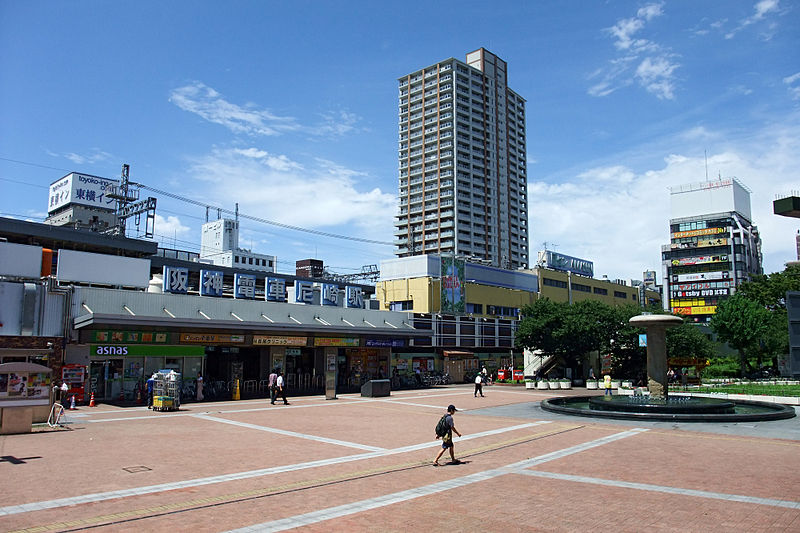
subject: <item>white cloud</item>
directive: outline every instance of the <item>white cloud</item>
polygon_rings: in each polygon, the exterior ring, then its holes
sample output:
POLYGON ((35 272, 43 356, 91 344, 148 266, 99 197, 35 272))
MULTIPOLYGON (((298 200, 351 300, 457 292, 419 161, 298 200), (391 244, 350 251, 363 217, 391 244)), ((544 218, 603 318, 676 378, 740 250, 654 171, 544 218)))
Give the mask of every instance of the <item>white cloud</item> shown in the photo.
POLYGON ((395 193, 387 194, 376 188, 366 190, 360 181, 370 178, 362 173, 319 158, 302 165, 283 155, 275 155, 256 148, 235 149, 215 149, 209 154, 192 160, 188 173, 201 179, 200 191, 209 202, 229 209, 238 201, 241 212, 285 224, 384 241, 390 240, 396 203, 395 193), (331 230, 338 226, 339 231, 331 230))
POLYGON ((298 129, 294 118, 277 116, 265 109, 259 109, 252 105, 242 106, 228 102, 215 90, 197 81, 187 85, 174 89, 171 94, 169 100, 183 110, 194 113, 207 121, 222 125, 236 133, 271 136, 298 129))
MULTIPOLYGON (((727 131, 712 131, 698 127, 665 140, 662 145, 663 161, 636 170, 624 164, 611 164, 583 170, 557 184, 535 181, 529 183, 530 213, 529 222, 532 260, 544 241, 557 244, 559 252, 594 261, 596 277, 606 274, 611 278, 640 278, 644 270, 655 269, 661 278, 660 247, 669 242, 670 195, 667 188, 705 180, 706 162, 703 154, 697 154, 696 138, 703 138, 719 148, 708 153, 709 178, 735 176, 752 190, 751 199, 753 221, 762 234, 765 272, 782 271, 784 262, 796 259, 795 238, 798 221, 774 215, 771 207, 775 196, 797 188, 796 170, 800 165, 800 122, 796 116, 782 124, 776 123, 735 140, 727 131)), ((631 154, 641 150, 657 152, 658 148, 649 146, 632 149, 631 154)), ((624 161, 632 158, 627 154, 619 154, 611 159, 624 161)))
POLYGON ((156 239, 160 242, 162 246, 166 246, 175 245, 176 248, 185 249, 186 247, 182 244, 174 242, 170 243, 170 238, 174 241, 190 237, 191 228, 183 224, 177 216, 167 216, 165 219, 161 214, 156 214, 153 232, 156 239))
MULTIPOLYGON (((734 37, 737 33, 751 25, 766 21, 768 15, 776 14, 780 15, 782 11, 779 0, 761 0, 755 4, 753 15, 742 20, 737 27, 730 31, 725 36, 726 40, 734 37)), ((764 40, 770 40, 777 28, 775 23, 770 21, 762 30, 760 36, 764 40)))
POLYGON ((620 88, 636 82, 646 90, 661 99, 673 99, 675 95, 675 82, 674 73, 681 65, 675 61, 676 55, 657 43, 639 36, 649 22, 663 14, 663 3, 653 3, 640 8, 634 17, 619 20, 615 25, 605 31, 614 38, 614 47, 625 55, 609 60, 608 66, 597 70, 587 78, 591 79, 599 78, 601 80, 588 87, 587 92, 590 96, 602 97, 607 96, 620 88))
POLYGON ((95 164, 99 162, 109 161, 112 159, 112 155, 97 148, 92 148, 87 153, 79 154, 74 152, 58 153, 50 151, 47 152, 49 156, 55 157, 64 158, 77 165, 88 165, 95 164))
POLYGON ((792 99, 796 100, 800 99, 800 85, 794 85, 796 81, 800 81, 800 72, 794 74, 783 79, 783 83, 789 86, 788 90, 792 98, 792 99))
POLYGON ((207 121, 224 126, 234 133, 255 136, 272 136, 290 133, 300 133, 316 137, 338 137, 355 130, 360 118, 355 114, 344 111, 323 113, 318 124, 306 125, 300 124, 295 117, 276 115, 267 109, 261 108, 254 104, 239 105, 228 101, 219 92, 199 81, 195 81, 187 85, 173 89, 168 100, 181 109, 195 114, 207 121))
POLYGON ((672 99, 674 95, 673 73, 680 65, 671 62, 664 56, 659 57, 646 57, 637 67, 635 76, 646 90, 654 94, 660 99, 672 99))

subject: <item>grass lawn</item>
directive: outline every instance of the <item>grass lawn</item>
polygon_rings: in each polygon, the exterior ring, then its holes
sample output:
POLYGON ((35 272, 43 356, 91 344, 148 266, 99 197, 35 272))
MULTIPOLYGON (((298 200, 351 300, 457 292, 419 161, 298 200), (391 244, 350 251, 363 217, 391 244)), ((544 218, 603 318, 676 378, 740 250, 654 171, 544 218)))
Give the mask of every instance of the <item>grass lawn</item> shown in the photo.
MULTIPOLYGON (((733 384, 729 385, 704 385, 700 386, 699 390, 694 388, 688 389, 695 392, 714 393, 743 394, 756 395, 796 397, 800 396, 800 385, 740 384, 733 384)), ((683 390, 681 387, 670 387, 671 391, 679 392, 683 390)))

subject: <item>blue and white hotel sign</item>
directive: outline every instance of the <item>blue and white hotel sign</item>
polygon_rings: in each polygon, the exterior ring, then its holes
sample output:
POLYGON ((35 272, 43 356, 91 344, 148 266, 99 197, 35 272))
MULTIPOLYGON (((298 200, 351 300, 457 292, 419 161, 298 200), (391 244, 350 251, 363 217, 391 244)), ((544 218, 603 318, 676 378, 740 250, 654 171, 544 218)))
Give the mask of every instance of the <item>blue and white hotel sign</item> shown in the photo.
POLYGON ((218 297, 223 295, 223 271, 218 271, 202 270, 201 268, 200 275, 200 296, 213 296, 218 297))
POLYGON ((348 308, 364 308, 363 292, 361 288, 352 286, 346 286, 346 299, 345 306, 348 308))
POLYGON ((254 299, 255 297, 256 276, 236 273, 234 276, 234 298, 239 299, 254 299))
POLYGON ((306 281, 295 281, 295 300, 297 303, 312 304, 313 302, 313 283, 306 281))
POLYGON ((188 290, 188 268, 169 266, 164 265, 163 268, 163 283, 162 288, 164 292, 186 294, 188 290))
POLYGON ((334 284, 322 284, 322 306, 338 306, 339 298, 339 287, 334 284))
POLYGON ((274 302, 286 302, 286 288, 285 279, 281 278, 266 278, 265 296, 266 300, 274 302))

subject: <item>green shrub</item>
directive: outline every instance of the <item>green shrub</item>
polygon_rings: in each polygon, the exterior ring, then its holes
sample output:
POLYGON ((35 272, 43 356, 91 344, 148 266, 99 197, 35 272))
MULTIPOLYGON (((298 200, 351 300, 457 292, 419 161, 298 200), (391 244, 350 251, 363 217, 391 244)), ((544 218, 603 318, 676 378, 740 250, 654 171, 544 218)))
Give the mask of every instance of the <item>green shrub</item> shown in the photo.
POLYGON ((712 379, 713 378, 738 377, 740 374, 740 365, 738 359, 734 357, 719 357, 710 359, 710 363, 702 372, 702 378, 712 379))

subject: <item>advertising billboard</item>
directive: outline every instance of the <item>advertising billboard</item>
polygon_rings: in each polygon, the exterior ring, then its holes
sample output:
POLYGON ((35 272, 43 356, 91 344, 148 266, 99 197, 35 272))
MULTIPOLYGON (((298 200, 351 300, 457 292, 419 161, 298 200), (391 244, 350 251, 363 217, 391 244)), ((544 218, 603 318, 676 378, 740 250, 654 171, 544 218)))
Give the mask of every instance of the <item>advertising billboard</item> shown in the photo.
POLYGON ((593 277, 593 262, 545 250, 539 253, 539 262, 542 266, 556 270, 575 273, 589 277, 593 277))
POLYGON ((465 295, 465 261, 451 256, 441 256, 441 312, 452 313, 457 314, 464 313, 466 308, 465 295))
POLYGON ((115 200, 107 197, 106 191, 109 187, 116 185, 117 181, 90 175, 75 173, 73 172, 52 183, 49 188, 48 213, 52 213, 60 208, 70 204, 77 204, 100 209, 115 210, 115 200))

